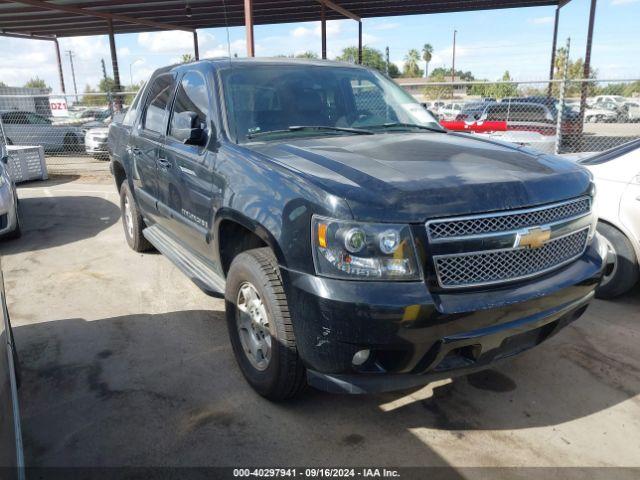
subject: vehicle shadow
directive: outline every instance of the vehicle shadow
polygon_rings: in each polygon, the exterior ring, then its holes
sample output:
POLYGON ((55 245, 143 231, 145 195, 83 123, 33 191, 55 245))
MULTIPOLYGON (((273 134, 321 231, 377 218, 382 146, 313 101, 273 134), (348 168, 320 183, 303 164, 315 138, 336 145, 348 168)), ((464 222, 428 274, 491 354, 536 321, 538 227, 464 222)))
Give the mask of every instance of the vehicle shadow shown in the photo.
POLYGON ((43 181, 41 180, 35 180, 24 182, 19 183, 18 185, 20 189, 38 188, 43 188, 60 185, 73 182, 80 178, 80 175, 72 174, 49 174, 49 178, 43 181))
POLYGON ((191 310, 152 315, 129 315, 90 321, 77 318, 16 326, 15 335, 23 372, 20 396, 28 466, 119 465, 261 465, 364 465, 447 466, 442 457, 411 431, 418 428, 452 431, 452 441, 462 441, 468 430, 518 429, 559 424, 600 412, 640 393, 640 370, 632 337, 625 335, 607 336, 607 330, 631 328, 634 319, 610 318, 605 325, 597 312, 582 323, 578 322, 544 345, 497 369, 455 380, 435 389, 432 396, 423 395, 424 390, 364 396, 332 395, 309 389, 300 398, 280 405, 265 401, 248 387, 234 361, 222 311, 191 310))
POLYGON ((0 251, 3 255, 21 252, 40 250, 63 245, 83 239, 93 237, 119 220, 120 216, 120 210, 114 203, 96 196, 57 196, 55 197, 42 197, 20 198, 19 204, 23 235, 19 239, 0 242, 0 251))

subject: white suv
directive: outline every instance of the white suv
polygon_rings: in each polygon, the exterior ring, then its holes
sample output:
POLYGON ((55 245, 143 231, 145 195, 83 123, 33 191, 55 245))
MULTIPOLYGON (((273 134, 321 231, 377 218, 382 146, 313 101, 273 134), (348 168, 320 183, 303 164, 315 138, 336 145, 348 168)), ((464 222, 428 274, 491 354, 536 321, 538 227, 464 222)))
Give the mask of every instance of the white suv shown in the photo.
POLYGON ((640 139, 584 159, 579 162, 592 172, 598 193, 595 210, 599 217, 598 230, 605 238, 608 244, 610 265, 596 294, 601 298, 612 298, 623 294, 633 287, 640 276, 640 139))

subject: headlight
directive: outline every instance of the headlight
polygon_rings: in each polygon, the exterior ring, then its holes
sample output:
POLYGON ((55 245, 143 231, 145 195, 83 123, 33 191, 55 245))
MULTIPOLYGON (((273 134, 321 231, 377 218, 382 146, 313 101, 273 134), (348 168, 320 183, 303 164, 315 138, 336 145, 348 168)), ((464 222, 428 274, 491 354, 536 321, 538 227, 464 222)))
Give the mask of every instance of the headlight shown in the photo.
POLYGON ((316 271, 319 275, 337 278, 357 278, 371 280, 419 280, 421 276, 417 261, 411 230, 408 225, 363 223, 338 220, 314 215, 312 219, 312 246, 316 271))
POLYGON ((590 242, 593 238, 595 234, 598 220, 598 210, 596 186, 594 182, 593 184, 592 182, 590 191, 591 203, 591 224, 590 228, 588 241, 590 242))

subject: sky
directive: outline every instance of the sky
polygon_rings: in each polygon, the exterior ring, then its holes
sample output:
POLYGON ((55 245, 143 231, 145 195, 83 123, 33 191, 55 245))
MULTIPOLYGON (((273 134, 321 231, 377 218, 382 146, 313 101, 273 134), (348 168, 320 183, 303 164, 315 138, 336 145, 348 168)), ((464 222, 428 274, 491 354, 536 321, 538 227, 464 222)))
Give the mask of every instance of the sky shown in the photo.
MULTIPOLYGON (((388 46, 390 50, 390 59, 400 67, 408 50, 429 43, 435 48, 429 69, 451 66, 453 31, 457 29, 456 56, 456 69, 470 71, 478 78, 498 80, 507 69, 516 80, 541 80, 548 77, 555 7, 531 7, 527 8, 439 14, 388 17, 363 20, 363 44, 383 51, 388 46)), ((640 0, 599 0, 596 15, 592 59, 592 64, 601 79, 640 78, 640 43, 638 36, 640 13, 640 0)), ((166 31, 162 32, 116 35, 116 42, 122 84, 137 83, 148 78, 157 67, 178 62, 182 53, 193 53, 192 35, 186 32, 166 31)), ((0 80, 11 86, 21 86, 33 76, 41 77, 56 92, 60 91, 53 44, 49 42, 0 37, 0 80)), ((96 86, 102 75, 100 60, 105 59, 108 75, 112 73, 107 36, 61 38, 60 42, 67 93, 73 92, 71 73, 67 50, 73 50, 78 92, 84 91, 86 85, 96 86)), ((320 54, 320 22, 255 26, 256 56, 269 56, 295 54, 310 50, 320 54)), ((573 0, 561 10, 557 46, 563 46, 571 38, 571 59, 584 57, 590 0, 573 0)), ((241 57, 246 56, 245 27, 198 30, 201 58, 227 56, 229 51, 241 57)), ((357 45, 357 23, 352 20, 328 21, 328 59, 336 58, 344 47, 357 45)))

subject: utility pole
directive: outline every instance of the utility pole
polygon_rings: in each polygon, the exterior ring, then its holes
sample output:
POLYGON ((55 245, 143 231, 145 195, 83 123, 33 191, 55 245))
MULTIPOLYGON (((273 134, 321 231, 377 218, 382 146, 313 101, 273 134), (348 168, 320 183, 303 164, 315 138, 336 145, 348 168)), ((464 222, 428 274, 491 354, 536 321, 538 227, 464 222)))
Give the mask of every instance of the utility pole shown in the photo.
POLYGON ((106 67, 104 59, 101 59, 101 63, 103 75, 103 79, 106 81, 107 80, 107 76, 106 67))
POLYGON ((76 102, 77 103, 79 102, 78 95, 76 80, 74 66, 73 62, 73 58, 74 54, 72 50, 67 50, 66 53, 67 53, 69 57, 72 74, 73 83, 76 102))
POLYGON ((453 43, 452 64, 452 69, 451 73, 452 83, 451 98, 453 98, 454 92, 453 82, 455 82, 455 62, 456 42, 456 38, 457 30, 454 29, 453 38, 453 43))
POLYGON ((386 59, 385 66, 385 70, 387 75, 389 75, 389 69, 390 59, 389 48, 388 45, 385 49, 385 61, 386 59))

